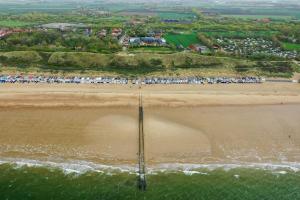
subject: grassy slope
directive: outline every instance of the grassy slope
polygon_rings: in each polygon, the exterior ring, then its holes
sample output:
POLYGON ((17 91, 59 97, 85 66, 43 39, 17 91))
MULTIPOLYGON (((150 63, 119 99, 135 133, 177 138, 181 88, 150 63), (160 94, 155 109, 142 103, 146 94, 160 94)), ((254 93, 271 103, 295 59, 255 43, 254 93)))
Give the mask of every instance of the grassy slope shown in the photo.
MULTIPOLYGON (((76 74, 80 73, 98 75, 104 74, 109 75, 139 76, 143 75, 152 76, 150 75, 165 76, 223 76, 246 75, 269 75, 254 67, 256 63, 253 61, 222 57, 215 57, 189 53, 174 53, 170 54, 142 53, 128 54, 124 53, 120 54, 104 54, 81 52, 57 52, 53 53, 49 52, 33 52, 19 51, 17 52, 12 52, 0 53, 0 72, 2 73, 14 71, 36 73, 55 73, 76 74), (152 65, 143 65, 141 61, 148 63, 151 63, 151 59, 160 59, 162 62, 162 67, 152 67, 152 65), (234 69, 238 65, 245 65, 249 66, 249 70, 240 74, 234 69), (121 66, 113 66, 111 62, 113 59, 125 63, 121 66), (186 64, 187 60, 190 61, 188 65, 186 64)), ((286 76, 284 73, 279 76, 286 76)), ((271 75, 276 76, 276 74, 272 74, 271 75)))

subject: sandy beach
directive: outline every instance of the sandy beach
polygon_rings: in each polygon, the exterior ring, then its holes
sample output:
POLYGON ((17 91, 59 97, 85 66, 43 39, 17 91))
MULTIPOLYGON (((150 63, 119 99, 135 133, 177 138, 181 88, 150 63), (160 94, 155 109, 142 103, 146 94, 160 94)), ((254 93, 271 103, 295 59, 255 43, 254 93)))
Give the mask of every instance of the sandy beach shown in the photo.
POLYGON ((10 84, 0 85, 0 158, 21 158, 56 161, 77 160, 89 161, 101 164, 137 164, 138 140, 138 96, 142 92, 145 109, 144 115, 145 145, 146 161, 149 165, 164 163, 197 163, 201 164, 220 163, 235 163, 239 162, 262 163, 300 162, 300 84, 284 83, 266 83, 254 85, 155 85, 141 87, 126 85, 84 85, 10 84))

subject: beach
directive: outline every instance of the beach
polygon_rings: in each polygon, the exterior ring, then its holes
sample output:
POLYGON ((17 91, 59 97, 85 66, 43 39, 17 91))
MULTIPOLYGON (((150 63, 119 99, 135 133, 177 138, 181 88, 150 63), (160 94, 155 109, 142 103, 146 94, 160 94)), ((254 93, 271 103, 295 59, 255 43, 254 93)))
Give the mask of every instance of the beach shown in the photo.
POLYGON ((67 162, 71 160, 76 160, 111 165, 137 165, 138 141, 138 103, 139 93, 143 94, 145 145, 146 164, 151 167, 167 163, 219 164, 246 163, 273 163, 300 162, 300 114, 300 85, 288 83, 266 83, 251 85, 155 85, 141 87, 128 85, 84 85, 68 84, 64 85, 38 84, 6 84, 0 86, 0 155, 2 159, 12 158, 59 162, 67 162))
POLYGON ((200 85, 127 85, 37 84, 0 84, 0 199, 140 199, 278 199, 282 200, 299 199, 300 192, 300 84, 286 83, 262 83, 264 84, 200 85), (147 191, 137 191, 139 153, 139 97, 141 93, 143 105, 144 145, 147 191))

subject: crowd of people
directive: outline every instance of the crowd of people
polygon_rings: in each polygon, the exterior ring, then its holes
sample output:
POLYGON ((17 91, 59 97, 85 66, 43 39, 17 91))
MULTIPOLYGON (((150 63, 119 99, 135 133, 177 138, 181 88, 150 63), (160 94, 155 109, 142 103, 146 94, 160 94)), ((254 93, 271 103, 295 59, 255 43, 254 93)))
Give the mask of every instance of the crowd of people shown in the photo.
POLYGON ((0 83, 58 83, 56 84, 63 83, 88 84, 219 84, 242 83, 262 83, 264 79, 257 77, 243 77, 239 78, 219 77, 212 77, 208 78, 202 77, 187 77, 183 78, 177 77, 157 77, 135 78, 131 79, 119 77, 83 77, 85 76, 79 77, 70 77, 48 76, 33 76, 11 75, 0 75, 0 83))

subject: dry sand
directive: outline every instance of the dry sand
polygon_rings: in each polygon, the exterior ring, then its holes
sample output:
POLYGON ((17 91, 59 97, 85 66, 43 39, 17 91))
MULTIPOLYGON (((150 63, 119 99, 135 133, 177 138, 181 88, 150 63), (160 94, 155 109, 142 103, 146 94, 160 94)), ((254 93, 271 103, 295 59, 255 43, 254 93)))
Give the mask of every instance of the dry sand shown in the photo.
POLYGON ((60 85, 34 84, 24 85, 12 84, 0 85, 0 158, 24 158, 44 160, 83 160, 106 164, 136 164, 138 147, 138 94, 142 91, 145 108, 145 150, 147 163, 223 163, 248 162, 300 162, 300 84, 282 83, 266 83, 257 85, 207 85, 203 86, 185 85, 167 85, 144 86, 140 89, 136 86, 105 85, 60 85))

